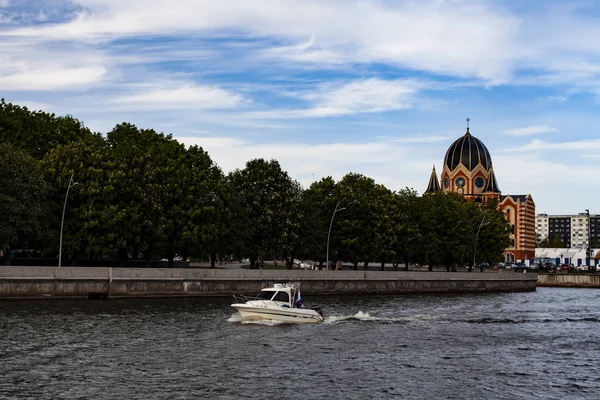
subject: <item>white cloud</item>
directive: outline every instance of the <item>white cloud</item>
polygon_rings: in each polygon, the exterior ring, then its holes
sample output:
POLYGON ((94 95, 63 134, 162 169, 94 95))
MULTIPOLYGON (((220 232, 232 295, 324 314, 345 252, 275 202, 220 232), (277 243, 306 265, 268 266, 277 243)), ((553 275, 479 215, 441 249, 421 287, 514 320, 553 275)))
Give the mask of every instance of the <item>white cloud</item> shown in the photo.
POLYGON ((132 109, 151 110, 161 109, 165 110, 172 109, 227 109, 239 107, 249 103, 249 101, 239 94, 234 93, 215 86, 200 86, 190 84, 177 87, 168 87, 152 89, 148 91, 119 97, 115 98, 113 101, 118 104, 120 108, 132 109))
POLYGON ((431 170, 431 163, 421 161, 420 156, 403 145, 385 140, 359 143, 323 143, 315 144, 296 142, 291 143, 281 142, 261 143, 236 137, 196 136, 176 136, 177 140, 187 145, 198 145, 208 152, 213 160, 227 172, 240 168, 244 168, 246 161, 254 158, 277 159, 287 173, 306 187, 325 176, 331 176, 338 180, 349 172, 361 173, 372 178, 394 191, 409 186, 421 191, 425 189, 431 170))
MULTIPOLYGON (((532 154, 527 157, 523 157, 512 155, 502 155, 494 156, 494 171, 503 194, 531 194, 535 203, 537 212, 547 212, 555 214, 564 214, 580 212, 583 210, 592 208, 594 203, 589 201, 600 197, 600 187, 592 184, 600 174, 600 165, 593 163, 586 164, 579 162, 582 160, 568 160, 558 159, 554 161, 546 159, 544 156, 532 154), (559 190, 562 195, 555 195, 559 190)), ((593 213, 600 213, 600 210, 593 210, 593 213)))
MULTIPOLYGON (((362 173, 392 190, 399 190, 409 186, 421 193, 425 190, 431 173, 431 161, 443 155, 443 150, 416 144, 421 137, 406 138, 406 142, 417 145, 411 146, 406 143, 387 140, 358 143, 326 143, 312 144, 296 142, 289 143, 281 142, 261 143, 237 137, 197 136, 176 136, 177 140, 188 145, 196 144, 204 148, 215 162, 227 173, 237 168, 244 168, 246 161, 254 158, 277 159, 290 176, 306 187, 326 176, 332 176, 337 181, 350 172, 362 173)), ((533 155, 525 158, 513 155, 493 154, 495 174, 503 194, 532 194, 538 210, 545 210, 552 213, 572 212, 589 207, 588 200, 600 196, 600 188, 590 185, 600 174, 600 164, 578 164, 576 174, 571 163, 547 160, 542 156, 533 155), (567 206, 563 197, 550 194, 548 189, 556 190, 558 186, 564 193, 578 193, 582 187, 586 188, 586 196, 572 196, 567 206)), ((437 164, 438 174, 443 165, 437 164)))
POLYGON ((329 83, 322 85, 315 90, 293 94, 298 98, 312 103, 312 107, 296 109, 278 109, 266 111, 247 112, 246 117, 261 119, 294 118, 311 118, 328 117, 364 113, 368 113, 407 109, 412 107, 412 99, 423 84, 409 80, 383 80, 373 78, 344 82, 329 83))
POLYGON ((329 112, 338 113, 367 112, 375 112, 411 108, 410 99, 414 94, 417 86, 414 82, 402 80, 392 80, 366 79, 351 82, 344 84, 340 87, 333 87, 330 91, 327 85, 321 91, 309 94, 304 97, 307 99, 316 102, 315 110, 321 110, 325 113, 329 112))
POLYGON ((568 100, 568 97, 566 96, 548 96, 545 98, 549 101, 555 102, 562 103, 568 100))
POLYGON ((212 34, 233 31, 254 36, 280 39, 293 43, 305 43, 307 39, 313 38, 305 48, 286 46, 276 50, 283 59, 321 63, 326 60, 340 60, 357 63, 382 62, 416 69, 462 76, 473 76, 496 82, 505 80, 510 74, 515 51, 513 37, 518 27, 517 20, 504 11, 492 8, 490 4, 466 0, 450 1, 433 0, 416 2, 359 1, 335 0, 325 2, 317 0, 255 0, 251 2, 231 0, 209 1, 180 0, 176 2, 165 0, 73 0, 74 4, 83 7, 76 18, 65 23, 23 28, 1 32, 3 36, 26 36, 44 39, 63 40, 109 40, 119 37, 136 37, 142 35, 187 34, 194 32, 206 37, 212 34))
POLYGON ((9 0, 0 0, 0 8, 4 8, 9 6, 10 3, 9 0))
POLYGON ((510 135, 521 136, 525 136, 538 134, 543 133, 555 132, 558 129, 545 125, 532 125, 526 127, 508 130, 503 132, 510 135))
POLYGON ((386 138, 384 137, 380 138, 390 142, 397 143, 429 143, 448 142, 450 143, 457 138, 446 136, 439 136, 433 135, 435 136, 421 136, 413 137, 391 138, 386 138))
POLYGON ((107 70, 103 66, 90 67, 57 67, 42 67, 38 69, 24 70, 11 74, 0 77, 0 89, 5 90, 14 90, 37 91, 51 90, 78 87, 84 86, 99 81, 107 70))
POLYGON ((525 152, 548 150, 578 151, 586 152, 587 151, 600 150, 600 139, 591 139, 568 142, 549 142, 538 139, 534 139, 529 144, 516 148, 509 149, 508 151, 525 152))

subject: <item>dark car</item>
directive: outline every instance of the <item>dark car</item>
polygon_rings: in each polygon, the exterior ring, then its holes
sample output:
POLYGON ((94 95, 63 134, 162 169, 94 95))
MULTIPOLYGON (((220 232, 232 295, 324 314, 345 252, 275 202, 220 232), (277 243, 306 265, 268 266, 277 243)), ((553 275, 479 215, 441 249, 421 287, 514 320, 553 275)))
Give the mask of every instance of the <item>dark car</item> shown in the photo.
POLYGON ((516 264, 512 264, 511 269, 512 271, 517 272, 524 272, 527 268, 525 264, 523 263, 514 263, 516 264))

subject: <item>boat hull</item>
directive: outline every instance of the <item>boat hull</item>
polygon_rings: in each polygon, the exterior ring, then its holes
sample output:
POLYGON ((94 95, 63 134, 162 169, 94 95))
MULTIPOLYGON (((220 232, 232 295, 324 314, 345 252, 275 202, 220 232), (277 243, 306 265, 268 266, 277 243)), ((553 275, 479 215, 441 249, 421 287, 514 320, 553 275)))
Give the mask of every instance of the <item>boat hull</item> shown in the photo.
POLYGON ((232 307, 236 309, 244 320, 271 320, 289 323, 321 323, 325 320, 319 313, 311 309, 285 308, 272 308, 251 306, 244 304, 232 304, 232 307))

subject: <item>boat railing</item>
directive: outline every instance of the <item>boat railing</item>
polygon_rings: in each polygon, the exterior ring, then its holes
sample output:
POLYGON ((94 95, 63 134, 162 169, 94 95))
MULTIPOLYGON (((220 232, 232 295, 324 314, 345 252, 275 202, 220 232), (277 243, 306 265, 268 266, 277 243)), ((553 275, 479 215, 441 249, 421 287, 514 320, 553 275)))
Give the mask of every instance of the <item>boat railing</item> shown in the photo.
POLYGON ((250 299, 245 296, 246 295, 238 294, 234 294, 233 296, 234 300, 238 303, 245 303, 249 301, 253 300, 255 299, 250 299))
POLYGON ((249 298, 246 296, 242 294, 234 294, 233 296, 235 301, 238 303, 245 303, 251 301, 260 301, 264 304, 267 305, 267 304, 264 299, 256 297, 254 298, 249 298))

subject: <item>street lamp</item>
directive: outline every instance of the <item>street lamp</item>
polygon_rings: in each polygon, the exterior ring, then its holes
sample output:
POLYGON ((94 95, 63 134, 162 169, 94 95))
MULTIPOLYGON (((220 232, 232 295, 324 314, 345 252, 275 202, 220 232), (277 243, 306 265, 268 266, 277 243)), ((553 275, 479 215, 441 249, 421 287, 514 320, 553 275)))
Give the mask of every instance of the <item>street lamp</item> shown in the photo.
POLYGON ((332 216, 328 233, 327 245, 326 258, 326 267, 328 270, 329 266, 328 262, 329 260, 329 244, 331 231, 334 218, 336 213, 338 212, 346 209, 345 207, 339 208, 339 202, 340 204, 339 200, 338 202, 332 215, 332 216))
POLYGON ((478 237, 481 229, 484 224, 485 218, 485 214, 482 219, 476 234, 474 246, 473 261, 473 271, 475 271, 476 265, 476 250, 478 237))
POLYGON ((70 188, 75 186, 78 185, 78 182, 73 182, 73 179, 74 173, 72 173, 69 182, 65 198, 61 223, 60 237, 59 246, 59 258, 58 267, 61 267, 62 255, 62 242, 63 232, 64 218, 66 209, 66 205, 70 188))

